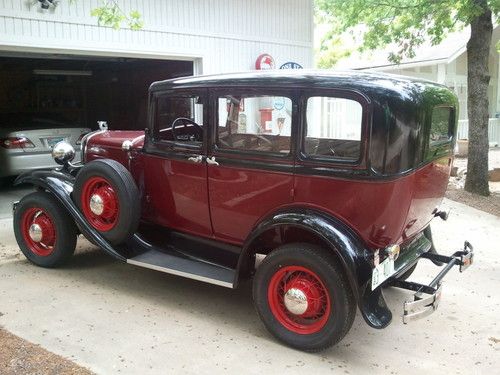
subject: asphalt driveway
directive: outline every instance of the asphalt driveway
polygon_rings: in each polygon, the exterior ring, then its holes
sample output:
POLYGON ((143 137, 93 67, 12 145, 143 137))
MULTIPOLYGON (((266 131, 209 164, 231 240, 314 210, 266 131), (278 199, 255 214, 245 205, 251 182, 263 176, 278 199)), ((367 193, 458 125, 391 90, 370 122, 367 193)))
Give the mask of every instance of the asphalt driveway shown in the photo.
MULTIPOLYGON (((380 331, 369 328, 358 313, 352 330, 339 345, 319 354, 309 354, 290 349, 278 343, 267 333, 253 309, 250 284, 244 284, 236 291, 119 263, 80 238, 76 256, 66 268, 49 270, 32 266, 19 252, 13 235, 11 220, 2 208, 23 193, 22 189, 0 193, 0 258, 0 325, 15 334, 90 369, 96 373, 149 374, 176 372, 201 374, 210 373, 321 373, 325 372, 386 374, 393 373, 415 374, 428 373, 497 374, 500 364, 500 218, 482 212, 452 201, 444 201, 453 210, 447 222, 436 221, 433 228, 438 248, 451 252, 461 246, 464 239, 470 240, 476 248, 476 263, 463 274, 454 269, 446 278, 440 307, 432 316, 404 326, 400 317, 406 292, 392 288, 386 290, 385 294, 395 317, 391 326, 380 331)), ((415 280, 428 281, 439 269, 423 260, 415 273, 415 280)))

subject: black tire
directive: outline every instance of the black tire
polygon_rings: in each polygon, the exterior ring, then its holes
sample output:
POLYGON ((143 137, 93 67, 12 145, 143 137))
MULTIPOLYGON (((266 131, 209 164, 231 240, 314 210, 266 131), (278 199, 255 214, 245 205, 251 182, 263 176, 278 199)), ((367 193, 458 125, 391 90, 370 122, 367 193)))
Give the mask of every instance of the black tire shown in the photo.
MULTIPOLYGON (((253 283, 253 296, 255 308, 267 329, 278 339, 292 347, 309 352, 321 351, 341 341, 353 324, 356 312, 356 304, 354 296, 344 271, 330 252, 323 248, 309 244, 295 243, 282 246, 271 252, 263 261, 257 269, 253 283), (297 266, 310 271, 317 276, 329 298, 329 314, 324 310, 324 316, 320 319, 326 319, 326 323, 317 331, 310 333, 299 333, 286 327, 277 314, 273 313, 272 303, 268 297, 268 293, 273 289, 273 277, 297 266)), ((284 304, 280 304, 283 311, 287 311, 284 304)), ((293 275, 289 277, 288 282, 293 275)))
POLYGON ((417 262, 410 268, 401 275, 396 277, 399 280, 404 281, 408 279, 413 273, 415 270, 417 266, 418 262, 417 262))
POLYGON ((111 243, 116 245, 122 243, 128 239, 134 234, 138 227, 141 214, 140 211, 140 197, 138 189, 132 176, 128 170, 121 164, 115 160, 107 159, 99 159, 86 164, 79 172, 76 178, 72 198, 92 226, 99 231, 102 236, 111 243), (103 229, 102 227, 94 225, 89 218, 89 214, 85 214, 85 210, 82 197, 87 181, 94 178, 102 178, 111 186, 115 194, 119 207, 117 216, 113 227, 109 229, 103 229))
POLYGON ((37 265, 43 267, 51 268, 59 266, 67 262, 73 254, 75 250, 77 239, 77 229, 72 217, 53 195, 45 192, 34 192, 24 197, 19 203, 14 213, 13 221, 15 236, 18 244, 21 250, 28 260, 37 265), (48 255, 40 255, 40 248, 45 246, 43 240, 39 242, 32 242, 27 231, 30 221, 33 225, 34 221, 29 220, 30 215, 35 212, 35 220, 39 220, 43 216, 49 220, 49 226, 55 238, 51 236, 52 242, 51 250, 47 248, 48 255))

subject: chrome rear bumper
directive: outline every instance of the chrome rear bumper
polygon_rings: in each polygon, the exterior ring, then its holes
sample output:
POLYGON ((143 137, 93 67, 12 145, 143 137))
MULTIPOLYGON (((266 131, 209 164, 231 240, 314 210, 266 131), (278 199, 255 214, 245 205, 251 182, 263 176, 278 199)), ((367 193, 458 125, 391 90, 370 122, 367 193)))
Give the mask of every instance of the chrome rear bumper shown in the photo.
POLYGON ((419 319, 427 316, 434 312, 437 308, 441 299, 441 295, 442 285, 440 284, 438 288, 431 294, 423 298, 421 292, 417 293, 413 296, 413 300, 411 299, 404 302, 404 306, 403 323, 406 324, 413 320, 419 319), (418 293, 419 295, 417 298, 418 293))
POLYGON ((437 309, 441 299, 442 287, 441 281, 454 266, 459 266, 460 272, 465 271, 473 262, 474 253, 472 245, 466 241, 463 250, 459 251, 450 256, 445 256, 434 253, 424 253, 419 257, 429 259, 435 262, 441 262, 445 264, 443 268, 433 280, 427 285, 395 279, 390 282, 390 285, 396 287, 413 291, 415 292, 408 300, 404 302, 403 309, 403 322, 406 324, 411 321, 428 316, 437 309))

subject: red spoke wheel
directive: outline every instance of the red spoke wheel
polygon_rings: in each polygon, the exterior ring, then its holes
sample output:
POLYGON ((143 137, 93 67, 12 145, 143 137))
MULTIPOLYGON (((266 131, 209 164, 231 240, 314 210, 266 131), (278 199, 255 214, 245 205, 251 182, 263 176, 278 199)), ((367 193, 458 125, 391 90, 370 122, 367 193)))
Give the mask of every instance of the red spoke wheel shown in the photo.
POLYGON ((54 224, 50 216, 42 208, 36 207, 30 207, 24 213, 21 222, 21 229, 24 240, 34 254, 41 256, 48 256, 53 252, 56 238, 55 232, 56 232, 54 224))
POLYGON ((253 294, 255 307, 267 329, 278 339, 295 348, 312 352, 322 350, 340 341, 347 333, 352 325, 356 310, 355 298, 344 271, 332 251, 310 244, 295 243, 282 246, 269 253, 257 269, 253 283, 253 294))
POLYGON ((74 252, 76 246, 77 234, 77 229, 71 217, 55 197, 48 193, 44 192, 35 192, 24 197, 18 204, 14 213, 14 229, 17 241, 23 254, 31 261, 36 264, 45 267, 54 267, 64 263, 69 259, 74 252))
POLYGON ((94 228, 100 231, 108 231, 114 228, 117 223, 119 215, 119 204, 117 195, 113 187, 108 181, 101 177, 93 177, 84 182, 83 191, 81 195, 81 206, 86 217, 94 228))
POLYGON ((304 267, 296 266, 285 266, 273 275, 269 284, 268 291, 268 300, 271 311, 278 321, 289 330, 299 334, 309 334, 318 332, 324 327, 328 319, 331 308, 330 306, 331 302, 327 289, 316 274, 312 271, 304 267))
POLYGON ((140 198, 138 189, 130 172, 119 162, 109 159, 99 159, 85 164, 76 177, 72 198, 85 217, 90 227, 96 230, 108 241, 113 244, 119 244, 125 241, 135 233, 139 224, 140 214, 140 198))

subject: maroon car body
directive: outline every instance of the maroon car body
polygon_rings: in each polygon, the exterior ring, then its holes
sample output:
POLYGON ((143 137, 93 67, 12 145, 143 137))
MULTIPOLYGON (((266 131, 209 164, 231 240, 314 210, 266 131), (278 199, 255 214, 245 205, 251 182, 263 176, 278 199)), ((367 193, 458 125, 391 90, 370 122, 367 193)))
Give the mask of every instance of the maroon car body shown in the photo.
POLYGON ((19 181, 31 182, 54 194, 74 219, 81 232, 116 258, 138 265, 236 288, 239 279, 255 275, 254 296, 259 314, 273 334, 290 345, 307 350, 319 350, 340 340, 352 323, 352 306, 358 306, 367 323, 378 329, 389 325, 392 315, 384 301, 380 288, 391 285, 417 292, 414 305, 404 305, 404 322, 434 311, 441 295, 440 280, 455 264, 464 269, 473 261, 469 244, 449 257, 436 254, 429 224, 434 217, 448 217, 439 207, 446 189, 452 163, 457 121, 457 99, 450 90, 434 83, 378 74, 304 72, 293 73, 269 72, 186 78, 154 83, 150 89, 148 128, 139 131, 99 130, 86 136, 82 144, 83 167, 66 163, 60 171, 44 171, 20 177, 19 181), (422 257, 447 266, 428 286, 405 281, 422 257), (346 327, 336 327, 334 315, 346 316, 346 327), (334 312, 335 299, 345 299, 345 310, 334 312), (125 226, 120 233, 108 234, 108 225, 125 226), (125 214, 127 198, 137 205, 125 214), (265 257, 260 267, 259 254, 265 257))

